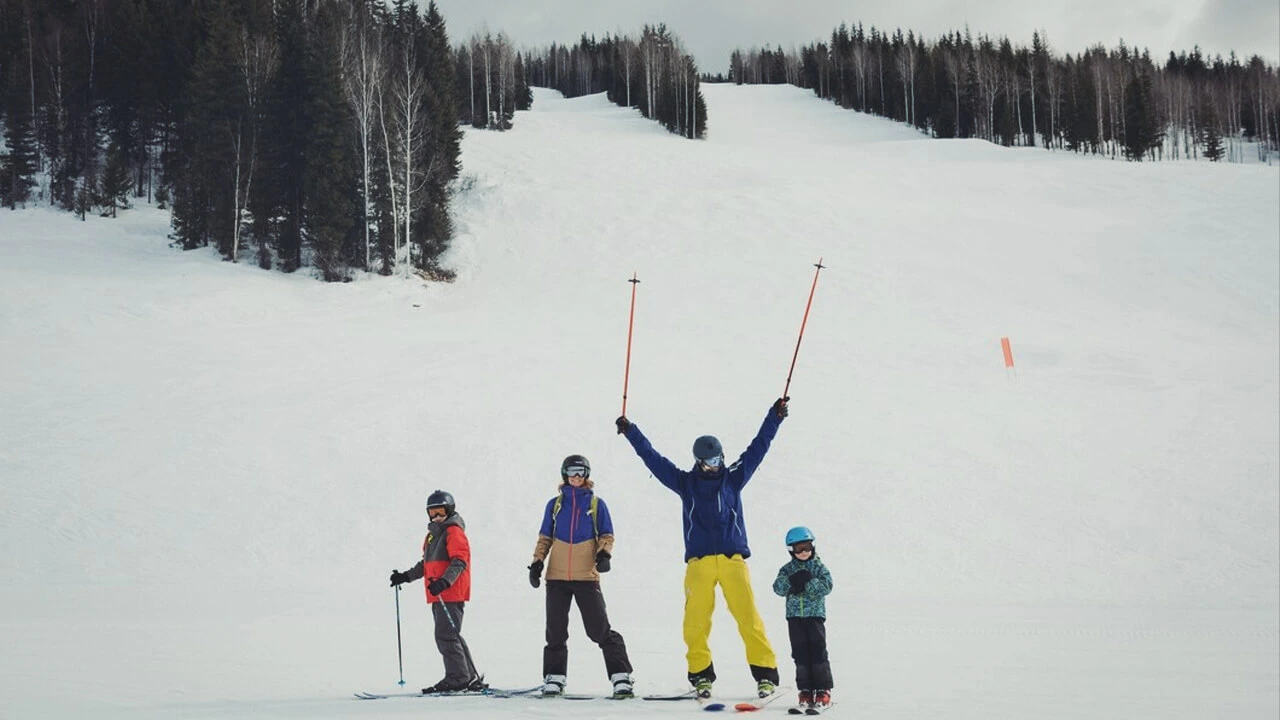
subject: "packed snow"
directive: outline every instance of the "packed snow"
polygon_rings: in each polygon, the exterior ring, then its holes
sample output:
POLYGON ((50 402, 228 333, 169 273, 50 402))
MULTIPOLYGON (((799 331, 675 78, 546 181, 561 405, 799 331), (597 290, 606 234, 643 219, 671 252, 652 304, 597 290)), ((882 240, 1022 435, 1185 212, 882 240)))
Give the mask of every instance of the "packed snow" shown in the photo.
MULTIPOLYGON (((695 436, 716 433, 736 458, 784 387, 818 259, 824 262, 790 388, 791 414, 744 496, 754 586, 785 680, 792 676, 782 601, 770 589, 789 526, 809 525, 836 584, 827 604, 836 718, 1275 719, 1280 706, 1280 170, 1264 165, 1118 162, 1066 153, 927 139, 901 125, 837 108, 791 86, 704 86, 710 122, 705 141, 685 141, 598 96, 567 100, 543 90, 509 133, 466 131, 450 285, 368 275, 337 285, 169 248, 167 213, 144 205, 111 220, 32 209, 0 212, 0 610, 0 717, 168 718, 644 717, 694 712, 695 704, 472 698, 354 700, 352 692, 399 690, 393 568, 406 569, 420 556, 426 495, 440 487, 455 494, 473 544, 474 578, 463 636, 494 687, 539 683, 545 609, 525 570, 564 455, 585 453, 618 532, 612 570, 603 581, 612 623, 626 637, 640 695, 685 689, 680 506, 613 431, 622 400, 631 274, 639 276, 627 413, 669 458, 685 466, 695 436), (1010 337, 1016 367, 1004 366, 999 338, 1010 337)), ((442 677, 421 582, 398 595, 406 690, 442 677)), ((747 699, 754 688, 732 620, 721 603, 712 637, 720 698, 747 699)), ((574 614, 568 689, 605 693, 604 664, 574 614)))

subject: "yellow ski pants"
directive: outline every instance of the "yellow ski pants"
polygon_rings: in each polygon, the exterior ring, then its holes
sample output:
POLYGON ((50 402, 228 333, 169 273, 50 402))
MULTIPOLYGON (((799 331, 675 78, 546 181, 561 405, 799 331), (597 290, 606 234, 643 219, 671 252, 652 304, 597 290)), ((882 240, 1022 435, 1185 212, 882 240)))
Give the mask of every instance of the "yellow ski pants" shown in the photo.
POLYGON ((729 557, 722 555, 706 556, 693 559, 687 563, 684 586, 686 600, 684 609, 683 634, 687 649, 687 663, 690 674, 702 671, 712 664, 712 655, 708 644, 715 605, 715 586, 719 583, 729 610, 737 623, 739 633, 743 640, 749 665, 767 668, 777 668, 776 656, 766 635, 764 623, 756 607, 747 564, 740 554, 729 557))

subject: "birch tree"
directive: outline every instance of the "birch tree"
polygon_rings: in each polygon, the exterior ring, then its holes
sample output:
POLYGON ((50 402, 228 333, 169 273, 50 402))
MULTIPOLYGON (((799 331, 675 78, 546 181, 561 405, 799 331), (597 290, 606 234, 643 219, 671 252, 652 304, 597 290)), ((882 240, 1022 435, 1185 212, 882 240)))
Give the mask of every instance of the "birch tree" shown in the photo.
POLYGON ((363 226, 365 245, 365 271, 372 267, 371 219, 371 172, 373 135, 380 95, 385 85, 384 45, 380 26, 368 13, 362 3, 357 2, 351 9, 352 15, 344 26, 341 41, 343 56, 343 91, 351 110, 361 154, 363 195, 363 226))
POLYGON ((236 59, 244 94, 244 106, 233 135, 234 171, 232 261, 237 263, 243 224, 243 213, 247 205, 259 159, 259 145, 264 117, 264 93, 279 64, 279 53, 273 39, 262 36, 251 36, 247 28, 241 28, 236 59), (248 148, 245 147, 245 125, 248 125, 248 148))
POLYGON ((396 142, 394 148, 387 148, 389 171, 398 176, 402 201, 399 208, 402 223, 402 236, 397 239, 396 262, 403 268, 406 278, 411 271, 411 255, 410 244, 415 190, 420 187, 422 174, 416 163, 422 132, 422 108, 427 84, 417 64, 414 37, 404 37, 398 60, 396 73, 392 83, 392 124, 396 142), (392 149, 396 152, 396 163, 399 167, 392 172, 392 149), (403 244, 403 257, 399 245, 403 244))

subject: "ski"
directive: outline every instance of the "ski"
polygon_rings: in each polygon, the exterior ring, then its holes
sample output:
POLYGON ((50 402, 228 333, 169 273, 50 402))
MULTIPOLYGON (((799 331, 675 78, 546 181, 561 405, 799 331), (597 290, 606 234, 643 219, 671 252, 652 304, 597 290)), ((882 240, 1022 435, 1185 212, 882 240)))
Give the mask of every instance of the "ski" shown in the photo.
POLYGON ((784 686, 778 686, 773 692, 763 697, 747 702, 737 703, 734 707, 737 712, 751 712, 760 710, 782 697, 790 689, 784 686))
POLYGON ((795 715, 801 715, 806 714, 806 710, 808 710, 810 706, 803 704, 799 704, 791 707, 787 709, 788 714, 795 715))
POLYGON ((810 707, 805 710, 805 715, 820 715, 831 707, 834 703, 825 704, 827 705, 810 707))
POLYGON ((512 689, 489 688, 482 690, 468 690, 437 693, 407 692, 376 693, 364 692, 353 693, 355 697, 362 700, 370 700, 411 697, 416 698, 441 697, 469 697, 473 696, 501 698, 523 696, 527 696, 540 690, 542 685, 530 688, 512 689))
POLYGON ((690 690, 682 693, 665 695, 650 695, 642 696, 641 700, 652 701, 675 701, 696 699, 696 691, 690 690))

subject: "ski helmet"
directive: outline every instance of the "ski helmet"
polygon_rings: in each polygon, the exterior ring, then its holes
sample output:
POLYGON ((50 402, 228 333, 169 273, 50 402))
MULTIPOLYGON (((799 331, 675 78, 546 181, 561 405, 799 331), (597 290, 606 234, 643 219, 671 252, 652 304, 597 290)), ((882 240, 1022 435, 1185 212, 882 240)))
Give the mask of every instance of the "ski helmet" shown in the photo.
POLYGON ((714 436, 707 435, 699 437, 695 440, 692 450, 695 457, 698 461, 703 461, 718 457, 723 458, 723 450, 720 441, 714 436))
POLYGON ((578 454, 574 454, 566 457, 563 461, 561 467, 561 473, 562 479, 567 481, 568 477, 567 469, 571 467, 577 466, 585 468, 584 479, 590 479, 590 464, 588 460, 585 456, 578 454))
POLYGON ((455 502, 453 496, 448 492, 441 490, 437 490, 429 495, 426 505, 427 510, 437 507, 441 507, 445 508, 447 515, 452 516, 455 512, 455 502))
POLYGON ((802 526, 792 527, 786 534, 785 539, 785 544, 789 547, 802 542, 812 542, 816 539, 813 533, 809 528, 802 526))

